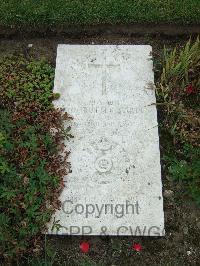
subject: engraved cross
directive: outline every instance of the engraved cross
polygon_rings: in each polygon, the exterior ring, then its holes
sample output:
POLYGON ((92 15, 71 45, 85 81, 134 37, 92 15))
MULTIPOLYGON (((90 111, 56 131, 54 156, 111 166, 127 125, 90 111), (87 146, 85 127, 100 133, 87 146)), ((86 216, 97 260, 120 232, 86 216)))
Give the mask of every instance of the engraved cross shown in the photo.
POLYGON ((103 63, 101 64, 91 63, 93 64, 88 64, 89 67, 102 68, 102 95, 105 95, 106 93, 106 85, 107 79, 108 69, 112 69, 116 67, 120 67, 120 65, 118 64, 109 64, 106 62, 106 58, 105 56, 103 63))

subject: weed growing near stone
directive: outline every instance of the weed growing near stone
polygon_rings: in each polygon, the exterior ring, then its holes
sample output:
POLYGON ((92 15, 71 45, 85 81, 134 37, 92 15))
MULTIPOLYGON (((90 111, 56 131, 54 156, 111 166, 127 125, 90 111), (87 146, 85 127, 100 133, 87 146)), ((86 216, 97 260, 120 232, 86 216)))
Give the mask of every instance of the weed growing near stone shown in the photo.
POLYGON ((199 95, 200 87, 200 42, 198 37, 197 39, 193 44, 190 40, 183 48, 179 50, 175 48, 172 52, 164 49, 163 60, 161 63, 161 76, 160 81, 157 85, 157 94, 158 104, 162 113, 162 118, 161 131, 168 135, 170 140, 167 144, 171 143, 171 147, 168 148, 169 154, 165 158, 170 175, 176 180, 182 183, 188 192, 196 202, 200 206, 200 166, 199 162, 200 148, 200 143, 199 128, 200 124, 199 115, 199 105, 200 99, 199 95))

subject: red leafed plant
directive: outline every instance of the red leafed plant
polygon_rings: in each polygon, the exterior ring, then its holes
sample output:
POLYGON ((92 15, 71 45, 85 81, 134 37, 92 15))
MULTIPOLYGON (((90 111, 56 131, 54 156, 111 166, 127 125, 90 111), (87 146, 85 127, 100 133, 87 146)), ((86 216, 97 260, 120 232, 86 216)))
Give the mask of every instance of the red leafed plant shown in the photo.
POLYGON ((54 108, 52 101, 55 97, 52 91, 53 85, 53 77, 54 69, 47 63, 31 59, 30 61, 22 57, 10 57, 4 59, 0 65, 1 74, 0 79, 0 193, 1 197, 0 204, 0 257, 9 260, 14 259, 27 254, 38 254, 42 248, 42 234, 54 211, 60 207, 59 196, 64 186, 63 178, 69 171, 68 153, 65 147, 65 139, 70 137, 69 128, 65 129, 64 125, 71 117, 61 110, 54 108))

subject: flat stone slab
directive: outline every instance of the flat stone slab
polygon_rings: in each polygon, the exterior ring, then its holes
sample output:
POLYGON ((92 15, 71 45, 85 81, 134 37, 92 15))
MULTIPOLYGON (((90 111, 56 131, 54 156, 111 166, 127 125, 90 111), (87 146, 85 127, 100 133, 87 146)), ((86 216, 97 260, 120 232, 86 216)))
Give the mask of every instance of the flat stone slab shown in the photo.
POLYGON ((55 106, 63 108, 75 119, 71 122, 73 138, 65 143, 71 152, 69 159, 73 170, 65 178, 65 188, 60 198, 62 202, 62 208, 56 212, 49 226, 49 233, 54 234, 85 235, 117 235, 160 236, 164 235, 164 222, 160 158, 157 116, 155 101, 153 65, 151 58, 152 47, 148 45, 58 45, 57 55, 54 91, 61 94, 60 99, 55 102, 55 106))

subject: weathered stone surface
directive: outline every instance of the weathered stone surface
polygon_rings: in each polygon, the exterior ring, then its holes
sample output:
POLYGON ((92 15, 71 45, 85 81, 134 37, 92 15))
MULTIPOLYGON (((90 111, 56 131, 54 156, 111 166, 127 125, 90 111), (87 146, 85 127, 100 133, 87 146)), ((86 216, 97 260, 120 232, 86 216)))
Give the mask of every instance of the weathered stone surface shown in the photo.
POLYGON ((54 218, 62 226, 59 231, 54 230, 50 233, 66 234, 117 235, 150 235, 155 236, 164 234, 164 225, 160 159, 157 118, 155 93, 153 89, 154 76, 152 71, 153 66, 151 58, 151 46, 145 45, 136 46, 132 45, 123 46, 109 45, 58 45, 54 90, 62 95, 55 105, 63 108, 74 117, 72 124, 72 132, 74 139, 66 143, 71 153, 69 159, 72 166, 72 173, 66 176, 66 186, 61 196, 62 206, 61 210, 57 211, 54 218))

